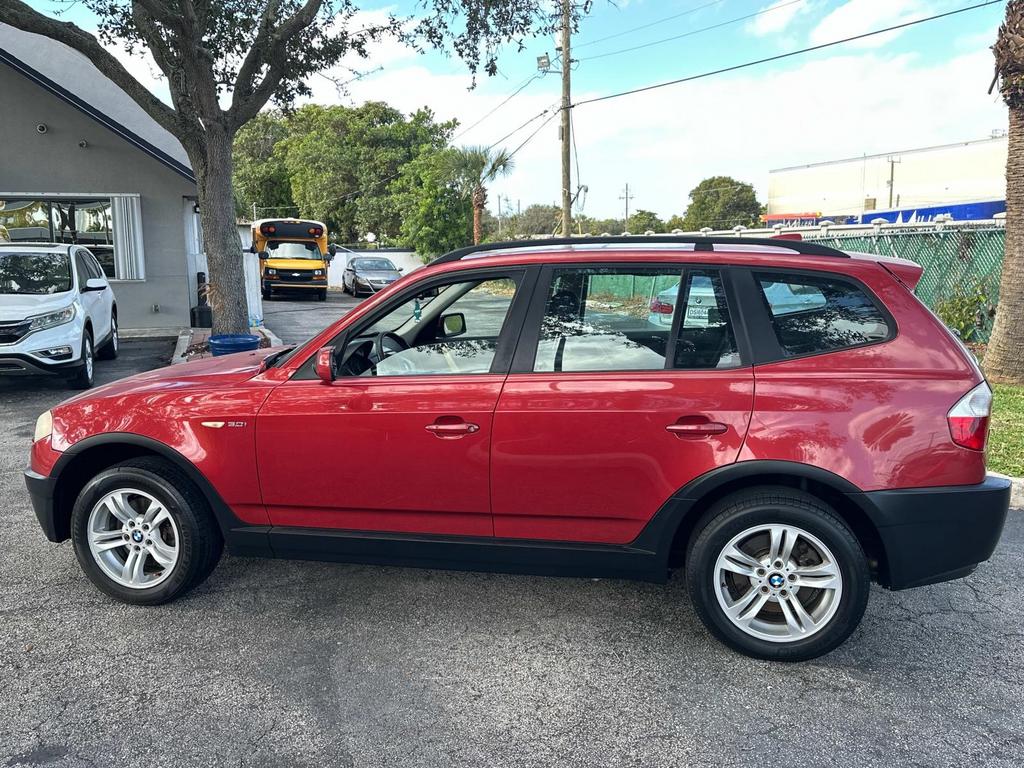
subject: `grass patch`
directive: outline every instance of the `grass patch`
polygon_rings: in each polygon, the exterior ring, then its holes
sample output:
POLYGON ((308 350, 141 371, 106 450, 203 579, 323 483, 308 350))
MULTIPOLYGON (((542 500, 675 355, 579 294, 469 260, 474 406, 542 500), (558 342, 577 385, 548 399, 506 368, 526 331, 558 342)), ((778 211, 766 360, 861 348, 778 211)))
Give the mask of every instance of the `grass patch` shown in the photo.
POLYGON ((993 386, 994 397, 993 414, 987 446, 987 465, 990 470, 1013 476, 1024 476, 1024 387, 997 384, 993 386))

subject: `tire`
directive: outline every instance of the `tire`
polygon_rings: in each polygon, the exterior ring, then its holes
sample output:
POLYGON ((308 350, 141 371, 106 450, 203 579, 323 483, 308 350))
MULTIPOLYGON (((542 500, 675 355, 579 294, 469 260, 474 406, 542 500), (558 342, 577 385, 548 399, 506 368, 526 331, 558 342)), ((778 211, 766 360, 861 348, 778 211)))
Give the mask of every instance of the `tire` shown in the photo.
POLYGON ((80 566, 95 586, 108 595, 122 602, 135 605, 157 605, 174 600, 204 581, 215 568, 223 549, 223 538, 205 498, 192 481, 178 468, 160 458, 144 457, 126 461, 102 471, 86 484, 75 503, 71 520, 73 546, 80 566), (133 551, 141 553, 132 560, 141 567, 122 573, 120 581, 114 576, 127 562, 133 551), (89 539, 108 545, 105 551, 95 553, 89 539), (157 526, 144 529, 148 511, 148 520, 159 521, 157 526), (113 515, 114 508, 122 510, 122 516, 113 515), (99 537, 90 535, 90 531, 100 531, 99 537), (130 514, 124 514, 126 500, 130 514), (150 507, 154 500, 159 507, 150 507))
POLYGON ((810 494, 783 487, 759 487, 736 493, 717 502, 700 520, 688 549, 686 563, 687 586, 696 612, 708 629, 720 640, 735 651, 755 658, 779 661, 803 661, 824 655, 843 643, 858 626, 866 607, 871 584, 866 555, 851 530, 828 505, 810 494), (727 608, 738 614, 736 619, 729 618, 727 608), (787 558, 787 541, 792 549, 787 558), (773 534, 779 543, 773 546, 773 534))
POLYGON ((82 363, 68 380, 69 385, 76 389, 88 389, 92 387, 94 382, 95 355, 93 347, 93 338, 90 330, 86 328, 83 332, 81 354, 82 363))
POLYGON ((325 302, 327 299, 327 289, 320 289, 318 292, 318 300, 321 302, 325 302))
POLYGON ((112 360, 117 358, 119 350, 119 331, 117 325, 117 317, 114 313, 111 317, 111 334, 106 343, 97 350, 96 355, 98 359, 108 360, 112 360))

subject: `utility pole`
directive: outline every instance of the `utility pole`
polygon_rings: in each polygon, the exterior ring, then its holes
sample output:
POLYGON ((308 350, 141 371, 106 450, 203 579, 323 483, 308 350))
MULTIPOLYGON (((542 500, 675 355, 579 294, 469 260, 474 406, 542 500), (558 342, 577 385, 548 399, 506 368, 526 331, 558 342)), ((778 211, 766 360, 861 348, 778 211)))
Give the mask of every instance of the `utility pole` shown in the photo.
POLYGON ((623 227, 623 231, 628 231, 629 205, 630 201, 634 196, 630 194, 628 181, 625 185, 624 194, 618 198, 625 201, 625 217, 623 227))
POLYGON ((888 209, 893 210, 894 184, 894 178, 895 164, 900 163, 901 162, 901 158, 894 156, 890 156, 886 158, 890 165, 890 175, 888 183, 889 191, 888 209))
POLYGON ((561 56, 562 94, 561 129, 560 128, 561 150, 562 219, 562 233, 566 238, 572 235, 571 209, 572 198, 571 187, 571 68, 570 41, 572 13, 572 0, 562 0, 561 56))

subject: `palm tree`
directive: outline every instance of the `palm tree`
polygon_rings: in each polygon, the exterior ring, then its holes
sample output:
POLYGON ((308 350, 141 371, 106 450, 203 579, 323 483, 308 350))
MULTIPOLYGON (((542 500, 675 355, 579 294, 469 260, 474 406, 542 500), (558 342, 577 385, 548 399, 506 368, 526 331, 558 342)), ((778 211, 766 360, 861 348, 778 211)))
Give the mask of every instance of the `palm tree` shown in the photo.
POLYGON ((985 373, 990 380, 1024 385, 1024 0, 1010 0, 1006 8, 1005 22, 1001 25, 993 50, 1000 91, 1009 111, 1008 155, 1006 173, 1006 214, 1005 252, 1001 278, 998 309, 989 344, 984 357, 985 373))
POLYGON ((455 149, 451 155, 450 174, 465 196, 471 200, 473 209, 473 245, 479 244, 482 238, 482 215, 487 202, 487 186, 497 178, 508 175, 513 167, 512 157, 504 148, 495 150, 480 145, 455 149))

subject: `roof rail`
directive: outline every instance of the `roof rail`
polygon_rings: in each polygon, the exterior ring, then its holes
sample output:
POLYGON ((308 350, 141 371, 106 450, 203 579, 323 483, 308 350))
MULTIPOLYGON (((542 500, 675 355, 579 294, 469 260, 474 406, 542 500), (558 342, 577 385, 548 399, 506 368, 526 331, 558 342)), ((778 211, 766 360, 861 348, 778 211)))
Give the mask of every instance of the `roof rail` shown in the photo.
POLYGON ((804 255, 849 258, 849 254, 834 248, 808 241, 777 238, 750 238, 725 236, 719 237, 656 235, 647 236, 576 237, 510 241, 469 246, 449 252, 433 260, 430 264, 439 264, 457 261, 477 253, 555 246, 609 244, 645 245, 684 244, 693 245, 695 251, 713 251, 715 245, 746 245, 785 249, 804 255))

